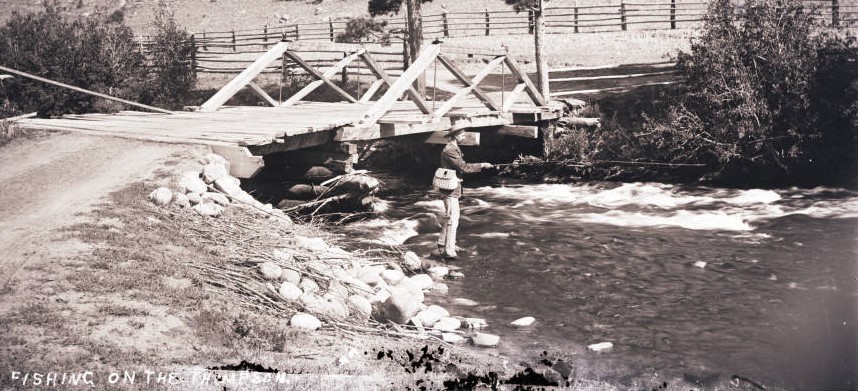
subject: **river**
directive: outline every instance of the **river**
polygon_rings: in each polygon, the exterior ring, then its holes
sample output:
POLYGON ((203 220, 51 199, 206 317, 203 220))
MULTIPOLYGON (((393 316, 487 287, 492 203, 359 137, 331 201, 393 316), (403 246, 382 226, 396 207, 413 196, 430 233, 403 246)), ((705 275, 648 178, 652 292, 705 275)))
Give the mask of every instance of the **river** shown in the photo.
MULTIPOLYGON (((483 183, 465 190, 458 244, 466 250, 462 259, 453 262, 467 277, 448 282, 450 290, 446 298, 435 299, 456 315, 486 318, 489 332, 502 336, 497 353, 516 359, 533 358, 545 351, 573 362, 579 377, 646 389, 679 378, 687 385, 711 386, 737 375, 771 387, 800 390, 855 390, 858 373, 856 330, 858 306, 858 192, 829 188, 744 190, 648 183, 506 184, 483 183), (508 323, 524 316, 536 317, 536 324, 519 330, 508 323), (598 353, 587 350, 588 344, 613 342, 612 351, 598 353), (475 300, 478 306, 455 306, 448 300, 459 297, 475 300)), ((417 232, 416 224, 402 219, 421 213, 440 213, 442 206, 439 196, 423 185, 396 181, 386 196, 392 207, 382 217, 341 228, 346 235, 360 232, 367 243, 402 243, 424 257, 435 247, 436 232, 417 232)))

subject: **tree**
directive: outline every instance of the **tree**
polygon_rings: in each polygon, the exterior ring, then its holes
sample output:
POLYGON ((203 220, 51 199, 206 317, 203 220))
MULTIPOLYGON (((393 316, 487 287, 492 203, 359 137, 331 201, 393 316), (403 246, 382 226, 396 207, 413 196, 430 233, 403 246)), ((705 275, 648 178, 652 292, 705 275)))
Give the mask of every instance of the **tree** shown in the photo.
MULTIPOLYGON (((404 0, 406 7, 406 16, 407 22, 406 41, 407 45, 406 56, 406 67, 411 64, 419 53, 423 38, 421 3, 432 1, 430 0, 404 0)), ((368 7, 369 13, 373 16, 398 13, 402 6, 403 0, 369 0, 368 7)), ((421 74, 414 85, 421 94, 425 94, 425 76, 421 74)))
POLYGON ((649 121, 645 137, 653 148, 667 151, 674 159, 706 163, 719 168, 725 177, 740 180, 752 179, 756 182, 793 182, 801 177, 817 180, 855 162, 858 118, 858 73, 852 65, 858 60, 858 47, 853 37, 843 32, 833 32, 817 24, 815 17, 797 0, 748 0, 745 12, 739 12, 726 0, 714 0, 710 5, 702 33, 692 44, 691 53, 682 53, 677 63, 685 78, 685 89, 664 117, 649 121))
POLYGON ((549 96, 549 89, 548 70, 545 55, 545 29, 544 6, 544 0, 505 0, 506 4, 512 5, 514 9, 518 12, 526 11, 533 12, 534 18, 534 33, 535 55, 537 70, 537 84, 541 95, 547 100, 549 96))

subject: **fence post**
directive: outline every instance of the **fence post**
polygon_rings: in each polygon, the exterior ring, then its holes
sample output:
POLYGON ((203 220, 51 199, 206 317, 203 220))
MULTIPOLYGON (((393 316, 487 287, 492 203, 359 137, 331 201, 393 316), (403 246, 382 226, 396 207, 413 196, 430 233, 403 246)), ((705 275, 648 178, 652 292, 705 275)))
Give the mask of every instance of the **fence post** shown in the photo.
POLYGON ((448 12, 445 8, 442 12, 442 19, 443 35, 445 38, 449 37, 449 31, 448 16, 448 12))
POLYGON ((232 50, 235 52, 236 50, 236 38, 234 28, 231 33, 232 50))
POLYGON ((671 29, 676 29, 676 0, 671 0, 670 11, 670 23, 671 29))
POLYGON ((333 17, 329 16, 329 37, 331 42, 334 42, 335 40, 334 26, 333 23, 332 18, 333 17))
POLYGON ((579 33, 579 9, 577 6, 573 8, 574 28, 574 33, 579 33))
POLYGON ((832 6, 831 10, 832 14, 832 25, 836 27, 839 26, 839 0, 832 0, 832 6))
POLYGON ((194 74, 196 74, 197 70, 197 48, 196 43, 195 34, 191 34, 190 40, 191 46, 191 67, 194 74))
POLYGON ((621 0, 620 7, 620 14, 621 28, 622 32, 627 30, 626 19, 626 14, 625 3, 621 0))
MULTIPOLYGON (((344 66, 342 69, 341 74, 341 85, 343 89, 345 89, 347 85, 348 79, 348 66, 344 66)), ((343 58, 345 58, 348 56, 348 52, 343 52, 343 58)))
POLYGON ((488 10, 486 7, 485 12, 485 35, 488 36, 490 35, 490 15, 488 10))
POLYGON ((294 26, 295 39, 297 42, 300 38, 299 31, 299 27, 297 23, 294 26))
POLYGON ((266 23, 263 27, 263 36, 264 34, 263 41, 263 49, 266 50, 268 49, 268 44, 267 46, 268 40, 268 27, 266 23))
POLYGON ((202 49, 203 51, 207 51, 207 43, 206 34, 205 30, 203 30, 202 35, 202 40, 203 38, 202 45, 202 49))
POLYGON ((528 17, 528 34, 533 34, 534 32, 534 12, 531 8, 531 10, 528 10, 528 14, 527 19, 528 17))

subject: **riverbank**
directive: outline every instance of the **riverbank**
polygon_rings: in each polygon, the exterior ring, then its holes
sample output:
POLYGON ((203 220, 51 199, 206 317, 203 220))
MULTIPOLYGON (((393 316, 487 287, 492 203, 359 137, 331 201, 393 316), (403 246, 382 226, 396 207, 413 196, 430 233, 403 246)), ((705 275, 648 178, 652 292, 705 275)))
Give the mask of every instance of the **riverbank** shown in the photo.
MULTIPOLYGON (((0 385, 14 389, 47 384, 48 375, 88 376, 97 389, 125 389, 125 374, 135 375, 137 389, 165 389, 181 384, 181 389, 241 388, 241 382, 274 375, 271 384, 253 384, 252 389, 278 388, 287 383, 295 389, 345 388, 350 389, 465 388, 502 381, 533 382, 515 375, 524 373, 529 364, 509 362, 491 350, 444 343, 429 335, 421 337, 404 327, 374 322, 367 317, 347 316, 339 320, 321 315, 322 327, 312 332, 294 327, 290 317, 308 305, 287 302, 269 287, 280 281, 266 281, 260 261, 288 257, 304 276, 314 276, 322 289, 329 289, 338 281, 325 278, 333 264, 345 264, 352 268, 356 263, 399 264, 400 252, 385 250, 348 251, 336 248, 338 239, 316 226, 293 223, 281 215, 234 203, 225 206, 218 217, 207 217, 179 204, 157 205, 149 196, 158 188, 178 189, 183 172, 202 170, 207 148, 58 134, 17 139, 3 147, 2 227, 4 256, 0 311, 4 332, 0 339, 0 385), (224 379, 203 381, 207 373, 224 379)), ((548 371, 542 363, 536 372, 548 371)))

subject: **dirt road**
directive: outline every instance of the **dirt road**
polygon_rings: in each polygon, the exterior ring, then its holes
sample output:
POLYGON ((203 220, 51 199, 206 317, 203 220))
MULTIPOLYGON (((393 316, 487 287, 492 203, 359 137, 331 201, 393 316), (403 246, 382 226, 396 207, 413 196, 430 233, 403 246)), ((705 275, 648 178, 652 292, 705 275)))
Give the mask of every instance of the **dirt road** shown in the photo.
POLYGON ((21 268, 31 261, 37 249, 41 252, 52 245, 51 239, 58 229, 74 222, 110 192, 130 182, 146 178, 171 157, 197 147, 143 142, 109 137, 99 137, 54 133, 34 138, 17 139, 0 149, 0 234, 0 276, 4 277, 0 284, 7 285, 21 268))

